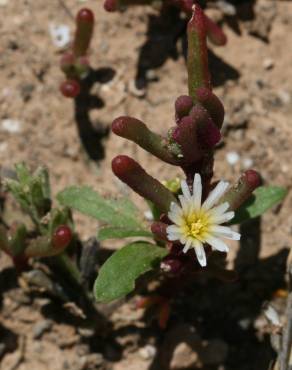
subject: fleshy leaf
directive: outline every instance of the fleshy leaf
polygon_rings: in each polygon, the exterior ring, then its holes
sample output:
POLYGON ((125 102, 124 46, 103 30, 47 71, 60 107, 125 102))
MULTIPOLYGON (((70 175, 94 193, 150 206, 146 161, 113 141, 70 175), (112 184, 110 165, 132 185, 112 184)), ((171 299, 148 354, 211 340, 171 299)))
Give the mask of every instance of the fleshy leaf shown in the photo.
POLYGON ((139 229, 120 228, 114 227, 105 227, 101 229, 100 229, 97 237, 99 241, 101 241, 111 239, 115 239, 133 237, 153 237, 153 234, 147 230, 139 229))
POLYGON ((284 199, 287 193, 287 190, 281 187, 273 186, 261 186, 255 190, 250 198, 240 207, 235 211, 235 217, 231 220, 230 224, 238 224, 261 215, 266 211, 284 199))
POLYGON ((112 226, 123 228, 141 229, 142 227, 137 217, 136 207, 128 199, 112 200, 107 200, 92 189, 88 187, 77 187, 73 186, 66 189, 59 193, 57 197, 60 203, 73 209, 77 210, 82 213, 104 222, 112 226))
POLYGON ((96 280, 94 286, 94 295, 97 301, 102 302, 108 302, 122 297, 134 290, 135 286, 135 280, 141 275, 155 267, 167 254, 167 250, 145 242, 138 242, 127 245, 113 254, 105 263, 102 267, 96 280))

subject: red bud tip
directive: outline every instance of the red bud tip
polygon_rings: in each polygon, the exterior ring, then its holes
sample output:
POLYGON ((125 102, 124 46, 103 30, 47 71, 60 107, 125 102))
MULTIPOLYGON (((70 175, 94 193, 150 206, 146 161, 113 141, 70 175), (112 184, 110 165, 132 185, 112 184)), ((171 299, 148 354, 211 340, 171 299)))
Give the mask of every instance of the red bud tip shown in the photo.
POLYGON ((129 118, 130 117, 122 116, 115 119, 112 124, 112 132, 119 136, 121 136, 125 129, 128 121, 130 121, 129 118))
POLYGON ((133 170, 137 170, 139 171, 141 170, 141 166, 135 161, 131 158, 125 155, 119 155, 112 160, 112 169, 115 175, 120 178, 122 179, 124 176, 126 174, 133 171, 133 170))
POLYGON ((104 5, 104 9, 109 12, 113 12, 117 10, 118 6, 118 0, 105 0, 104 5))
POLYGON ((182 95, 177 98, 175 102, 175 109, 176 117, 177 121, 183 117, 188 115, 193 105, 193 101, 191 97, 186 95, 182 95))
POLYGON ((60 90, 62 94, 66 97, 70 98, 74 98, 79 95, 80 91, 80 85, 78 81, 74 80, 65 80, 60 86, 60 90))
POLYGON ((224 120, 224 113, 225 113, 223 105, 219 98, 209 89, 204 87, 199 87, 195 92, 196 96, 198 100, 204 107, 207 110, 213 121, 219 129, 221 128, 224 120))
POLYGON ((52 243, 55 248, 62 249, 68 246, 72 239, 72 232, 70 228, 66 225, 60 225, 55 231, 52 237, 52 243))
POLYGON ((87 8, 82 8, 84 9, 79 10, 78 14, 77 12, 76 21, 79 22, 83 22, 94 23, 94 14, 91 10, 87 8))
POLYGON ((251 170, 247 170, 244 174, 246 182, 248 183, 250 187, 255 189, 256 188, 261 185, 261 178, 259 174, 259 173, 254 170, 250 169, 251 170))
POLYGON ((221 139, 221 135, 220 131, 210 118, 206 123, 205 127, 204 127, 199 130, 198 131, 198 135, 202 142, 203 146, 209 149, 213 148, 221 139))

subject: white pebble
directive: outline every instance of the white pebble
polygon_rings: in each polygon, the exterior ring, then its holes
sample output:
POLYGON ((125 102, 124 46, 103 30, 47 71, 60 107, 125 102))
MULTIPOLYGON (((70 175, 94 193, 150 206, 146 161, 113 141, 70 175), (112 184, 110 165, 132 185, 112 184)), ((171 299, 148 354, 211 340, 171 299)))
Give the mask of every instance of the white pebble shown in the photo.
POLYGON ((63 24, 59 25, 51 24, 49 26, 49 31, 53 42, 56 47, 62 48, 66 46, 69 43, 70 39, 70 30, 68 26, 63 24))
POLYGON ((146 345, 146 346, 140 349, 139 352, 140 355, 143 359, 148 360, 154 358, 154 357, 156 353, 156 348, 152 345, 146 345))
POLYGON ((226 155, 226 159, 228 163, 232 166, 236 164, 239 161, 240 157, 238 153, 234 151, 230 152, 229 151, 226 155))
POLYGON ((281 324, 279 316, 276 310, 270 305, 264 311, 264 313, 266 317, 273 325, 277 326, 281 326, 281 324))
POLYGON ((290 103, 291 99, 291 97, 290 93, 284 90, 280 90, 279 92, 278 90, 278 94, 277 92, 279 98, 283 104, 287 104, 290 103))
POLYGON ((250 158, 243 158, 242 163, 242 165, 244 169, 248 169, 252 167, 253 165, 253 160, 250 158))
POLYGON ((269 70, 273 68, 274 66, 274 61, 272 59, 268 58, 266 59, 264 59, 263 64, 264 69, 269 70))
POLYGON ((3 7, 7 5, 8 4, 8 0, 0 0, 0 6, 4 6, 3 7))
POLYGON ((7 119, 3 119, 1 123, 1 127, 3 131, 6 131, 10 133, 17 133, 21 131, 21 122, 17 120, 7 119))

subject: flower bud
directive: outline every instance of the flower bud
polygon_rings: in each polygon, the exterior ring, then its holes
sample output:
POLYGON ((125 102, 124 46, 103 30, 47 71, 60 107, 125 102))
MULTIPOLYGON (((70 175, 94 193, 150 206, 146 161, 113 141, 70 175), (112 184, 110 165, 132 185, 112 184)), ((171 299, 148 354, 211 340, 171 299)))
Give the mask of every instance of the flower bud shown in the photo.
POLYGON ((78 57, 86 55, 92 37, 94 25, 94 16, 93 12, 89 9, 83 7, 78 13, 76 17, 76 26, 77 26, 75 34, 73 49, 75 57, 78 57))
POLYGON ((67 80, 63 82, 62 83, 60 86, 60 90, 63 95, 64 96, 70 98, 74 98, 79 95, 80 91, 80 85, 78 81, 76 80, 67 80))
POLYGON ((171 202, 177 202, 177 201, 173 194, 167 189, 157 180, 148 174, 146 172, 138 163, 131 158, 125 155, 121 155, 114 158, 112 162, 112 169, 114 173, 119 179, 125 183, 141 196, 146 199, 151 201, 163 212, 167 213, 169 210, 171 202))
POLYGON ((235 210, 241 206, 252 194, 255 189, 260 186, 261 182, 260 175, 256 171, 252 170, 247 170, 240 178, 238 182, 234 186, 229 189, 222 199, 222 203, 228 201, 230 210, 235 210))
POLYGON ((184 157, 184 162, 188 163, 192 163, 201 159, 203 155, 202 148, 199 146, 197 138, 197 123, 194 118, 190 116, 187 116, 182 118, 179 124, 175 129, 172 134, 173 140, 177 142, 180 146, 184 157))
POLYGON ((179 161, 171 154, 166 145, 165 139, 149 130, 145 124, 139 120, 131 117, 123 116, 114 120, 112 124, 112 131, 117 135, 125 138, 134 142, 147 151, 162 160, 166 162, 174 165, 178 165, 179 161))
POLYGON ((190 117, 196 122, 197 130, 197 135, 199 143, 203 149, 208 150, 213 149, 215 145, 219 142, 221 138, 221 134, 219 130, 212 120, 209 114, 205 108, 199 104, 196 104, 192 109, 190 113, 190 117))
POLYGON ((175 114, 176 122, 178 123, 180 119, 188 115, 190 111, 193 106, 193 101, 191 97, 187 95, 182 95, 177 98, 175 102, 175 114))
POLYGON ((117 0, 105 0, 104 5, 104 9, 109 12, 113 12, 117 10, 119 5, 119 1, 117 0))
POLYGON ((55 231, 52 237, 52 246, 53 244, 54 248, 63 249, 67 247, 70 243, 72 239, 72 232, 70 227, 66 225, 60 225, 55 231))
POLYGON ((223 105, 217 96, 210 90, 206 88, 202 87, 200 88, 199 88, 195 91, 196 97, 199 103, 203 104, 202 105, 208 112, 213 121, 219 129, 221 129, 224 119, 224 109, 223 105))

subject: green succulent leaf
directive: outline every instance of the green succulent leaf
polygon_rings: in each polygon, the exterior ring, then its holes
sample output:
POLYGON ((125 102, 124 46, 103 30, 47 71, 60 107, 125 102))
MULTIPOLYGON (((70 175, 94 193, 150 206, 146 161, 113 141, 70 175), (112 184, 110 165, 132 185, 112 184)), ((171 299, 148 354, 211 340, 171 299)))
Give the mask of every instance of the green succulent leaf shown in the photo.
POLYGON ((137 210, 131 201, 127 199, 109 200, 105 199, 92 189, 88 187, 77 187, 73 186, 65 189, 56 196, 60 203, 103 222, 115 227, 138 230, 143 228, 137 216, 137 210))
POLYGON ((135 287, 135 280, 141 275, 158 265, 162 258, 168 254, 167 250, 156 246, 152 244, 143 242, 137 242, 128 245, 117 251, 104 263, 94 284, 94 295, 97 301, 106 303, 124 296, 131 292, 135 287))
POLYGON ((113 227, 105 227, 101 229, 100 229, 97 237, 99 241, 107 240, 108 239, 115 239, 133 237, 149 237, 153 238, 153 234, 150 232, 146 230, 138 229, 121 228, 113 227))
POLYGON ((235 212, 235 217, 231 220, 229 224, 238 224, 253 218, 260 216, 269 209, 280 202, 284 199, 287 193, 287 189, 281 187, 273 186, 261 186, 254 191, 252 196, 240 207, 235 212))

